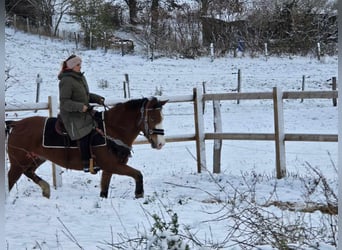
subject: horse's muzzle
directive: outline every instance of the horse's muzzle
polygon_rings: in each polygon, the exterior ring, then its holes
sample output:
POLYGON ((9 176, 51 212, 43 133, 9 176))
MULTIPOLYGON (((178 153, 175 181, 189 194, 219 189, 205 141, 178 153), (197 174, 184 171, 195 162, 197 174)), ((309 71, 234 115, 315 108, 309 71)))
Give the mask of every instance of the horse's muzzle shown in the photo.
POLYGON ((154 149, 160 150, 165 144, 165 139, 163 135, 158 135, 154 136, 151 136, 149 142, 150 140, 151 147, 154 149))

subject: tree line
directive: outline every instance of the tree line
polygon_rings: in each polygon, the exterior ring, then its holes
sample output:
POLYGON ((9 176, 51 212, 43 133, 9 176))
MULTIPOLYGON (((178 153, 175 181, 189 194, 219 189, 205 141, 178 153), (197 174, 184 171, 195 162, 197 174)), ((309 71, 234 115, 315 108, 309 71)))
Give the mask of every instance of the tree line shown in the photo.
MULTIPOLYGON (((83 45, 89 47, 91 42, 90 36, 97 40, 110 43, 108 38, 115 35, 116 31, 124 30, 130 32, 134 38, 134 42, 142 44, 145 48, 160 54, 171 56, 195 57, 208 54, 209 46, 212 42, 215 47, 215 54, 219 56, 235 52, 238 46, 252 54, 263 52, 266 43, 270 54, 296 54, 305 55, 316 52, 318 43, 322 53, 331 55, 337 52, 337 1, 325 0, 253 0, 190 0, 186 1, 168 0, 151 0, 147 1, 135 0, 126 0, 122 1, 110 0, 5 0, 6 14, 7 19, 14 15, 30 18, 32 25, 41 25, 48 34, 56 35, 63 16, 68 15, 80 25, 83 35, 83 45)), ((96 47, 100 43, 93 43, 92 46, 96 47)))

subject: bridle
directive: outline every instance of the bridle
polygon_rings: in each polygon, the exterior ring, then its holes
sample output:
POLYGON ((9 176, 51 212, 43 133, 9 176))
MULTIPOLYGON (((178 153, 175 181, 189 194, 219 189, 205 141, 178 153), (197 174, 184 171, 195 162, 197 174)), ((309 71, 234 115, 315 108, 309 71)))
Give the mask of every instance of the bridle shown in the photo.
POLYGON ((164 129, 160 129, 152 128, 154 129, 149 128, 148 119, 148 113, 149 111, 161 109, 161 107, 151 108, 148 107, 149 102, 147 99, 142 105, 142 106, 140 109, 141 117, 138 123, 138 126, 140 126, 142 122, 144 123, 143 126, 144 124, 143 128, 144 128, 142 132, 143 132, 144 135, 148 140, 150 143, 152 139, 151 138, 152 135, 164 135, 164 129))

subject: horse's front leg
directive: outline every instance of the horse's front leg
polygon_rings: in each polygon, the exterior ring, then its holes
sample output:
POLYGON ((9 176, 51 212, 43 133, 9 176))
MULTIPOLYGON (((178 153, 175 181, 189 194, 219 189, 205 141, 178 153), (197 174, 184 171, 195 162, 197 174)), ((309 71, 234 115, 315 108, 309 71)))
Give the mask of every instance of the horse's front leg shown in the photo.
POLYGON ((137 170, 134 169, 137 173, 134 178, 136 182, 135 197, 138 198, 142 198, 144 197, 143 180, 143 176, 141 172, 137 170))
POLYGON ((101 181, 101 188, 100 197, 104 198, 108 198, 108 191, 112 175, 112 173, 105 171, 102 172, 101 181))
POLYGON ((140 171, 137 170, 127 165, 123 164, 117 164, 113 169, 112 173, 105 171, 104 170, 102 174, 101 185, 101 192, 100 196, 106 198, 108 197, 108 192, 110 181, 112 174, 116 174, 129 176, 133 178, 134 179, 136 183, 135 196, 137 198, 141 198, 144 196, 143 181, 143 177, 140 171))

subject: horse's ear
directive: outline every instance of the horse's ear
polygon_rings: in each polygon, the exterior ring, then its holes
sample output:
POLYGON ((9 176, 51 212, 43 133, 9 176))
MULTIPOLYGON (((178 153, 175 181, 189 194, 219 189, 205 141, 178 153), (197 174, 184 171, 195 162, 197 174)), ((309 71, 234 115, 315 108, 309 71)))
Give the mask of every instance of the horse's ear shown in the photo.
POLYGON ((151 100, 154 102, 156 102, 152 105, 154 109, 155 108, 162 108, 162 106, 166 104, 169 100, 162 100, 164 101, 159 100, 155 97, 151 100))
POLYGON ((159 101, 160 105, 162 106, 166 104, 169 100, 165 100, 163 101, 159 101))

